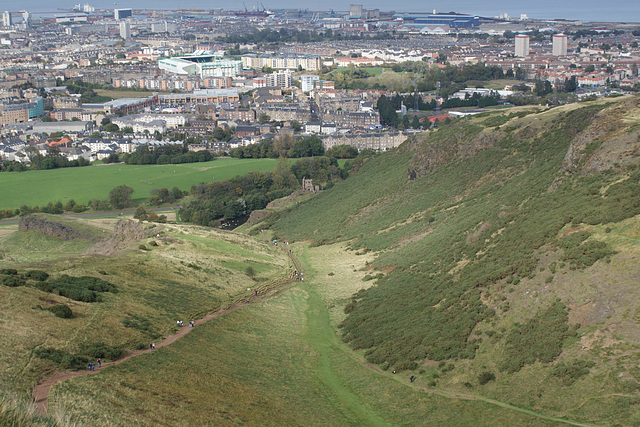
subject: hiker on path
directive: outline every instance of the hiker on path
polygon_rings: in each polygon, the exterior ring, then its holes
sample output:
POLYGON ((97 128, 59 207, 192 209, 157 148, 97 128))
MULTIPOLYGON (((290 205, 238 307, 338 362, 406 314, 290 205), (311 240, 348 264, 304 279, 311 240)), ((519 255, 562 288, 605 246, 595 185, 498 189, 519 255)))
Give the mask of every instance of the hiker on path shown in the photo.
POLYGON ((410 382, 413 383, 415 379, 416 378, 412 375, 411 377, 410 375, 410 382))
POLYGON ((102 367, 101 366, 101 361, 99 357, 97 360, 98 368, 102 367))

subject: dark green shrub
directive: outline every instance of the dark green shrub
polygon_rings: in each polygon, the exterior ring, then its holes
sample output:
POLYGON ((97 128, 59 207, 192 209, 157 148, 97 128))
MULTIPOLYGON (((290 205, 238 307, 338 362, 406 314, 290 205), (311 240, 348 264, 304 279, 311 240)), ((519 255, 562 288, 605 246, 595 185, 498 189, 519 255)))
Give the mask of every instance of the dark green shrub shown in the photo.
POLYGON ((17 275, 18 273, 16 269, 8 268, 4 268, 0 269, 0 274, 9 275, 17 275))
POLYGON ((42 359, 49 360, 54 363, 60 365, 61 368, 66 369, 85 369, 88 362, 88 359, 84 357, 66 353, 62 351, 51 348, 34 349, 34 355, 42 359))
POLYGON ((82 347, 81 352, 85 354, 94 359, 98 358, 112 360, 116 360, 122 355, 123 351, 122 347, 118 346, 109 346, 103 343, 90 343, 92 344, 87 344, 82 347))
POLYGON ((480 385, 484 385, 488 383, 495 380, 495 376, 492 372, 486 371, 484 371, 478 375, 478 382, 480 385))
POLYGON ((25 286, 26 282, 21 278, 17 276, 3 276, 1 280, 2 285, 10 287, 14 287, 25 286))
POLYGON ((567 338, 576 334, 575 329, 569 327, 567 308, 557 299, 548 309, 539 311, 533 318, 522 324, 516 323, 505 339, 505 358, 500 366, 501 370, 512 373, 520 370, 523 366, 539 361, 549 363, 559 356, 562 350, 563 341, 567 338))
POLYGON ((25 277, 38 281, 45 281, 49 278, 49 274, 43 271, 39 270, 30 270, 25 273, 25 277))
POLYGON ((559 363, 552 369, 551 374, 561 380, 565 386, 571 386, 575 381, 584 376, 589 374, 590 370, 595 364, 594 362, 580 359, 559 363))
POLYGON ((49 312, 50 310, 56 317, 68 319, 69 318, 73 318, 73 313, 71 309, 71 308, 64 304, 59 304, 49 308, 49 312))
POLYGON ((90 276, 72 277, 64 275, 59 278, 50 280, 46 282, 36 282, 35 287, 42 291, 51 293, 56 292, 60 295, 77 301, 90 302, 94 302, 98 301, 100 297, 98 293, 109 292, 116 292, 117 290, 115 286, 104 280, 90 276))

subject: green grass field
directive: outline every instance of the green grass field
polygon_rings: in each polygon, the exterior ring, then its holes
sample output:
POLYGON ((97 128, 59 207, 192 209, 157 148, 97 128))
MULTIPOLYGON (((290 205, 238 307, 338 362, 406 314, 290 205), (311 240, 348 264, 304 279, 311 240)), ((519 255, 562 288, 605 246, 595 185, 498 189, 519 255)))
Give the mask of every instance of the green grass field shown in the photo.
POLYGON ((25 204, 29 206, 40 205, 58 201, 65 202, 73 198, 76 202, 85 204, 92 199, 107 199, 110 190, 119 185, 127 185, 134 188, 133 199, 139 201, 149 198, 151 189, 178 187, 183 190, 190 190, 191 186, 197 183, 223 180, 252 171, 272 171, 277 161, 273 159, 243 159, 221 158, 210 162, 173 165, 127 165, 123 164, 107 165, 99 165, 77 168, 68 168, 51 170, 4 173, 0 175, 3 184, 0 190, 0 209, 15 209, 25 204))

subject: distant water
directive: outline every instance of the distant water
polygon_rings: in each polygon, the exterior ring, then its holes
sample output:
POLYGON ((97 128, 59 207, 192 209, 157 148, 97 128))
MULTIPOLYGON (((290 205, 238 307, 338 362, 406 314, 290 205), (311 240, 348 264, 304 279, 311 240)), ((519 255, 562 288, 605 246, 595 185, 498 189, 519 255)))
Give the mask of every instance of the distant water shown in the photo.
MULTIPOLYGON (((303 9, 316 10, 320 6, 325 10, 345 11, 350 3, 360 4, 369 9, 378 8, 383 11, 388 11, 392 8, 398 12, 432 12, 434 8, 439 12, 453 12, 490 17, 505 13, 512 17, 519 17, 522 13, 537 19, 551 19, 555 18, 590 21, 627 22, 640 22, 640 0, 617 0, 610 2, 599 0, 566 0, 562 1, 550 0, 510 0, 461 0, 443 1, 408 0, 398 3, 393 3, 381 0, 369 0, 365 1, 353 0, 347 2, 343 0, 326 0, 320 3, 309 0, 265 0, 257 3, 271 9, 303 9)), ((118 8, 160 9, 192 8, 201 9, 228 9, 237 10, 243 8, 242 3, 236 0, 186 0, 178 2, 174 0, 116 0, 116 2, 101 0, 54 1, 42 0, 32 0, 22 3, 0 0, 0 10, 17 10, 25 8, 33 13, 54 11, 58 8, 69 9, 77 3, 88 3, 97 8, 105 9, 118 8)), ((255 0, 245 0, 246 7, 251 8, 256 4, 255 0)))

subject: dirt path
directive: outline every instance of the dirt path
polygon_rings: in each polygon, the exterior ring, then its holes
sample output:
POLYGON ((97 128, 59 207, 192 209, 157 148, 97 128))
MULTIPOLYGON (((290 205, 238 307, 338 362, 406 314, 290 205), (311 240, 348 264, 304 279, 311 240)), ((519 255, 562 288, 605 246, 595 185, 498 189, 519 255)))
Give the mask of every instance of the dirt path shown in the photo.
MULTIPOLYGON (((129 352, 115 361, 102 363, 100 369, 96 366, 94 371, 85 370, 81 371, 66 371, 54 374, 35 386, 33 391, 33 395, 37 410, 43 414, 47 414, 48 404, 48 395, 51 388, 60 382, 70 378, 86 375, 93 375, 108 367, 119 364, 131 358, 152 352, 154 350, 148 349, 129 352)), ((286 285, 297 281, 297 277, 293 276, 293 272, 290 272, 290 276, 286 278, 275 281, 257 288, 258 296, 241 297, 234 301, 228 306, 211 313, 202 318, 195 321, 195 326, 200 325, 214 318, 225 315, 247 305, 268 300, 278 295, 280 290, 286 285)), ((180 329, 174 334, 168 336, 162 341, 157 343, 154 348, 158 349, 170 345, 191 331, 193 329, 187 326, 180 329)), ((300 263, 287 247, 283 247, 283 249, 290 259, 292 263, 297 268, 301 267, 300 263)))

